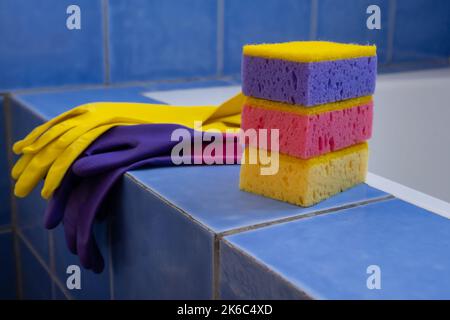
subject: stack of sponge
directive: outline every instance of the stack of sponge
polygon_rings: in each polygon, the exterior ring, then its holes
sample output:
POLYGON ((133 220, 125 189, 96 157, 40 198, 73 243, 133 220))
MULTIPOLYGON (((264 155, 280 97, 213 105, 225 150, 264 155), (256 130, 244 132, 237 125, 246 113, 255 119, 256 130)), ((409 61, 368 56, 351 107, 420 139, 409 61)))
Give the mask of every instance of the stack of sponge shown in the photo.
POLYGON ((262 162, 252 163, 248 160, 248 154, 262 148, 270 149, 273 144, 269 143, 263 147, 258 140, 251 141, 246 148, 241 168, 240 189, 302 206, 310 206, 331 196, 364 181, 367 169, 368 147, 365 141, 369 139, 372 131, 373 103, 372 97, 375 87, 377 59, 375 46, 336 43, 319 41, 308 41, 273 44, 244 45, 242 73, 243 80, 242 91, 247 98, 242 111, 242 130, 279 129, 279 143, 278 152, 279 168, 275 174, 267 175, 261 174, 262 162))

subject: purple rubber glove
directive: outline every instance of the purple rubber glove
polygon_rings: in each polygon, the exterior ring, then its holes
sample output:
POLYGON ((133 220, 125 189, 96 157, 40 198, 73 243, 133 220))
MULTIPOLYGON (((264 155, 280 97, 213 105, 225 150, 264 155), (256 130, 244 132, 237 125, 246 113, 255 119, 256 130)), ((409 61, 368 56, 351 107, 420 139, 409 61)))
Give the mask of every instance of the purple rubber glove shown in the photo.
POLYGON ((145 159, 129 165, 117 168, 102 174, 80 179, 76 185, 73 185, 65 206, 63 222, 67 245, 70 251, 79 256, 81 264, 87 269, 91 269, 97 273, 102 271, 104 267, 104 262, 92 231, 92 229, 95 219, 98 215, 106 197, 114 185, 127 171, 144 167, 158 166, 173 166, 170 156, 162 156, 145 159))
MULTIPOLYGON (((64 178, 60 186, 56 191, 46 210, 45 222, 46 228, 55 228, 63 219, 66 241, 70 251, 80 256, 80 261, 85 268, 98 272, 103 270, 104 262, 92 233, 92 226, 109 191, 115 183, 126 171, 146 166, 169 166, 173 165, 170 155, 173 148, 179 141, 171 141, 171 135, 174 130, 182 128, 188 130, 193 138, 194 130, 177 125, 169 124, 155 124, 151 125, 125 126, 113 128, 95 141, 73 165, 64 178)), ((224 163, 237 163, 240 155, 236 139, 232 138, 228 143, 233 143, 235 152, 228 156, 223 152, 224 163)), ((192 163, 200 163, 207 160, 200 155, 196 157, 198 161, 194 161, 194 156, 190 155, 192 163)), ((196 135, 202 135, 198 131, 196 135)))

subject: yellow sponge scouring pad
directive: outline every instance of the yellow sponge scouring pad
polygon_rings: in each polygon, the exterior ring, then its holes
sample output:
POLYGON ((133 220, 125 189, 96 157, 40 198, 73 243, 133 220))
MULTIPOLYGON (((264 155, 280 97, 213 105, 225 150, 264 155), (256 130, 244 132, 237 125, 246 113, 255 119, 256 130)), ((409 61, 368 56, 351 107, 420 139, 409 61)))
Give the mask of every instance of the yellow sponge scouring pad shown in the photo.
POLYGON ((243 48, 243 54, 246 56, 252 56, 271 59, 280 59, 304 63, 313 62, 349 59, 372 56, 376 55, 376 45, 364 45, 340 43, 323 41, 295 41, 293 42, 262 44, 246 45, 243 48))
MULTIPOLYGON (((240 189, 246 191, 305 207, 313 205, 329 197, 364 181, 366 175, 368 159, 368 143, 361 143, 344 149, 305 160, 279 153, 279 164, 278 171, 272 175, 261 175, 262 170, 267 159, 257 158, 256 164, 249 163, 251 153, 260 151, 251 147, 246 147, 241 166, 240 179, 240 189)), ((274 158, 268 151, 266 156, 274 158)))

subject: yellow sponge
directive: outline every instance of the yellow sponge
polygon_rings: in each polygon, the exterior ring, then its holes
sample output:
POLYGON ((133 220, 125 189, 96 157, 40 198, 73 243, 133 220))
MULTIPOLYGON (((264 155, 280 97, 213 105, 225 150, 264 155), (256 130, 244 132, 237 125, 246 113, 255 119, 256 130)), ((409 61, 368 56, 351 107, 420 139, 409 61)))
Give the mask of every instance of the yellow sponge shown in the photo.
POLYGON ((246 56, 252 56, 270 59, 279 59, 305 63, 312 62, 326 61, 374 56, 376 55, 376 45, 362 45, 338 43, 323 41, 298 41, 296 42, 291 42, 267 44, 263 44, 245 45, 243 48, 243 54, 246 56))
MULTIPOLYGON (((258 157, 258 163, 254 164, 249 163, 249 154, 259 151, 250 147, 245 149, 240 175, 240 189, 305 207, 310 206, 359 183, 364 182, 367 169, 368 155, 368 148, 367 143, 361 143, 344 149, 305 160, 279 153, 279 165, 278 172, 273 175, 262 175, 261 170, 267 161, 258 157)), ((268 151, 268 157, 273 156, 268 151)))
POLYGON ((317 115, 328 112, 341 110, 348 109, 352 108, 356 106, 369 104, 373 102, 372 96, 363 96, 355 98, 317 105, 316 106, 308 107, 301 105, 290 104, 286 103, 251 97, 245 97, 243 105, 248 105, 261 108, 268 110, 287 112, 302 115, 308 116, 317 115))

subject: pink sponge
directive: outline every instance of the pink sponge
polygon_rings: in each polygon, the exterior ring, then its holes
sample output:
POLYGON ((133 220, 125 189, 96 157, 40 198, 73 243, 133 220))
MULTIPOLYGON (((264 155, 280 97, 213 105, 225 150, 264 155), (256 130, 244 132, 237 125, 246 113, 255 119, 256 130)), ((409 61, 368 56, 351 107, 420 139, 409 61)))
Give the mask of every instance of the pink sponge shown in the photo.
MULTIPOLYGON (((371 96, 366 96, 333 103, 325 104, 314 107, 305 107, 297 105, 293 105, 248 97, 244 106, 242 114, 242 126, 243 130, 252 129, 279 129, 279 152, 303 159, 314 157, 337 150, 365 141, 371 137, 373 112, 373 102, 371 96)), ((254 141, 249 144, 255 147, 263 147, 254 141)))

